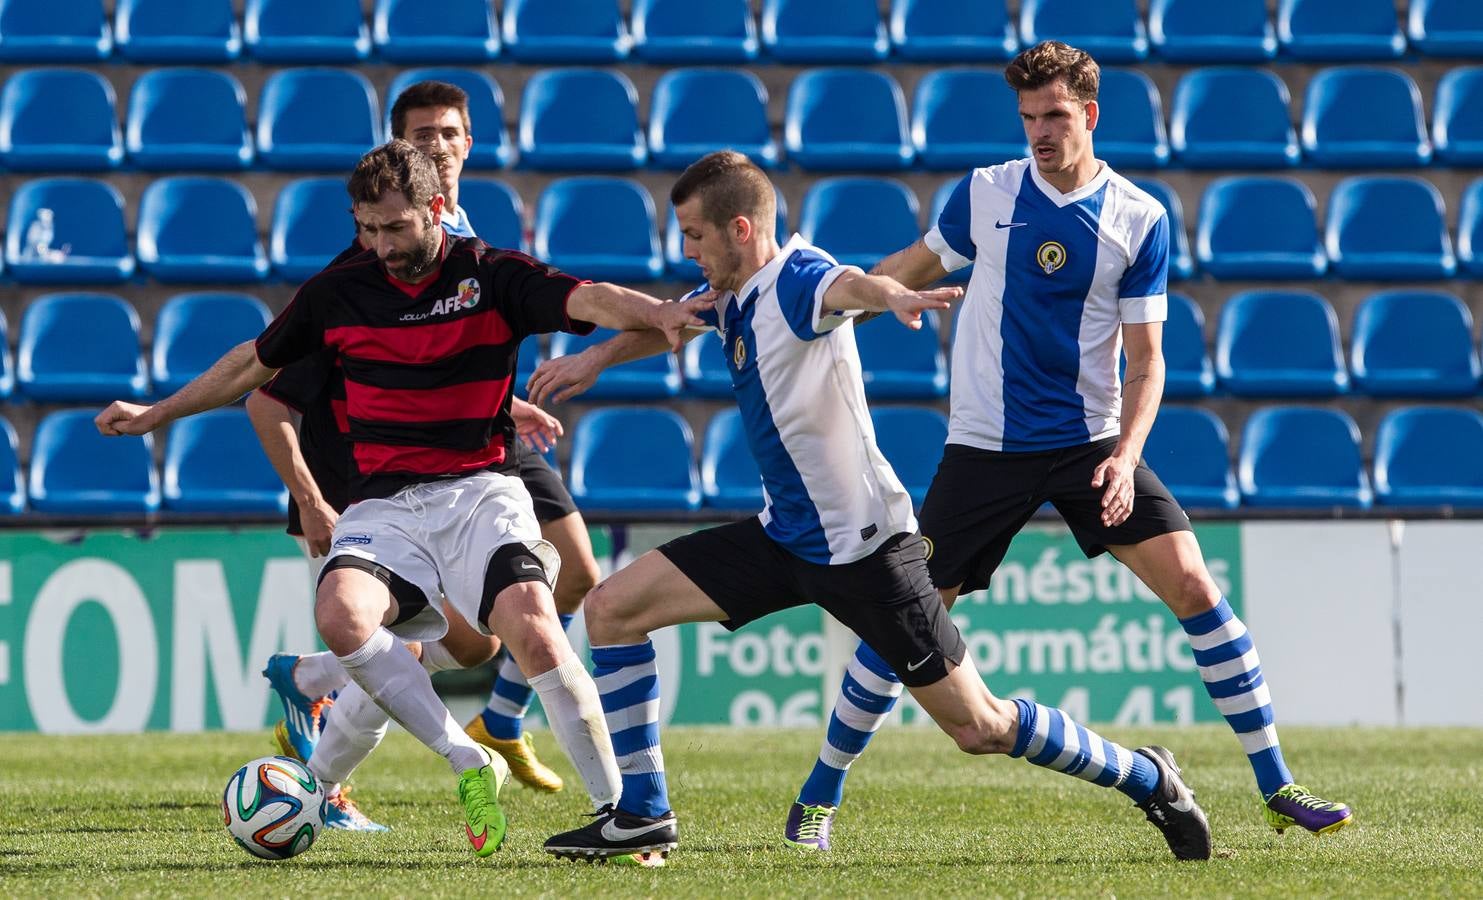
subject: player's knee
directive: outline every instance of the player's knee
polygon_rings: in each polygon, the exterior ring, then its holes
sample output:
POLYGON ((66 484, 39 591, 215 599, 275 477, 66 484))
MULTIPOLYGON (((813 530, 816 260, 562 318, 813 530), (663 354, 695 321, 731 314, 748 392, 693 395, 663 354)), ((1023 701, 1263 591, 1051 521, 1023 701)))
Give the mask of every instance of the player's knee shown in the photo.
POLYGON ((1009 752, 1013 746, 1012 734, 1007 731, 1002 723, 994 721, 971 723, 951 729, 950 733, 960 750, 973 755, 1001 754, 1009 752))
POLYGON ((473 635, 450 640, 451 633, 441 641, 444 647, 459 666, 466 669, 484 664, 495 656, 501 645, 499 638, 481 635, 473 635))
POLYGON ((596 584, 587 594, 583 602, 583 609, 588 633, 591 643, 598 646, 624 642, 632 617, 632 605, 619 589, 614 586, 612 578, 596 584))
POLYGON ((591 592, 596 585, 600 576, 600 570, 595 559, 584 553, 580 558, 573 560, 563 559, 561 572, 554 593, 554 597, 558 613, 565 615, 573 615, 580 609, 587 594, 591 592))

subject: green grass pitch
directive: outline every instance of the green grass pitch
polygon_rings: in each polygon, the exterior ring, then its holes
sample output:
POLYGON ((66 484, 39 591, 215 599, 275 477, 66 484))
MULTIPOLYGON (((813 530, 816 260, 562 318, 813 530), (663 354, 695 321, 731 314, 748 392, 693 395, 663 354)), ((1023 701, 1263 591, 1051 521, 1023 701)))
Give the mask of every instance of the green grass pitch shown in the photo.
POLYGON ((1250 771, 1233 738, 1223 727, 1104 730, 1128 746, 1160 741, 1174 749, 1214 828, 1215 858, 1205 863, 1176 863, 1155 831, 1121 795, 1008 758, 968 758, 935 730, 889 728, 854 768, 829 855, 805 855, 781 841, 782 818, 816 752, 820 732, 668 729, 664 745, 673 801, 681 819, 681 844, 666 869, 646 871, 553 860, 539 849, 546 836, 584 822, 585 797, 547 732, 537 734, 539 750, 569 779, 566 792, 541 796, 512 784, 504 796, 512 827, 505 847, 488 860, 475 860, 462 836, 453 778, 443 763, 402 733, 394 733, 357 776, 355 796, 373 817, 395 827, 388 835, 326 833, 310 851, 288 862, 252 860, 229 840, 222 823, 219 794, 237 765, 270 752, 269 735, 0 736, 0 897, 402 897, 479 896, 626 897, 860 897, 1112 896, 1269 897, 1481 896, 1483 882, 1483 729, 1283 729, 1286 757, 1306 786, 1354 806, 1357 824, 1325 839, 1292 830, 1280 838, 1261 822, 1250 771))

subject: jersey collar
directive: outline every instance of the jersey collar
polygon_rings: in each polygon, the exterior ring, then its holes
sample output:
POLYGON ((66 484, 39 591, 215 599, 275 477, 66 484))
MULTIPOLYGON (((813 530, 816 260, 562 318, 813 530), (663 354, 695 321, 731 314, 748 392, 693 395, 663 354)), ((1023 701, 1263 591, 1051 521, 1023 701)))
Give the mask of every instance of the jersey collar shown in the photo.
POLYGON ((1058 207, 1063 207, 1083 200, 1093 195, 1104 186, 1110 176, 1110 167, 1104 162, 1098 159, 1099 169, 1092 179, 1086 184, 1068 193, 1063 193, 1047 181, 1040 173, 1033 157, 1028 160, 1028 169, 1038 189, 1058 207))

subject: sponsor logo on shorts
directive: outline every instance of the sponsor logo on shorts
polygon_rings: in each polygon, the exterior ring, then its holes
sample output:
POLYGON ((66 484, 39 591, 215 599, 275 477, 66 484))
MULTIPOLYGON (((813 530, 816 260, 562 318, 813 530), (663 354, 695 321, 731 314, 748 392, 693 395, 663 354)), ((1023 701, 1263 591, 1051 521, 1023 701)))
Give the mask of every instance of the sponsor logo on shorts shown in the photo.
POLYGON ((860 530, 860 535, 862 540, 867 541, 874 537, 878 532, 878 526, 873 523, 868 526, 860 530))
POLYGON ((363 534, 348 534, 337 539, 334 543, 335 547, 354 545, 368 545, 372 543, 371 536, 363 534))
POLYGON ((915 672, 929 661, 935 653, 929 653, 926 657, 914 663, 908 663, 907 668, 908 672, 915 672))

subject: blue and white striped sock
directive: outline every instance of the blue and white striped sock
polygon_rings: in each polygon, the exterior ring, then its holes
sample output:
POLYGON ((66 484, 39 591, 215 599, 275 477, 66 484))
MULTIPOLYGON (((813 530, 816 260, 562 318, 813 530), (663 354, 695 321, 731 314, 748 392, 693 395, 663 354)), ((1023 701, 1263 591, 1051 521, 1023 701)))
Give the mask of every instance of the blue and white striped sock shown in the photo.
MULTIPOLYGON (((491 736, 498 739, 519 739, 523 731, 523 719, 531 704, 534 692, 510 653, 503 652, 488 704, 481 714, 484 726, 491 736)), ((558 617, 564 632, 574 619, 573 615, 562 614, 558 617)))
POLYGON ((1208 612, 1180 620, 1189 640, 1201 677, 1214 704, 1236 734, 1251 764, 1263 797, 1267 798, 1293 779, 1283 759, 1275 726, 1270 694, 1262 675, 1259 657, 1245 625, 1235 615, 1224 597, 1208 612))
POLYGON ((1159 780, 1158 768, 1148 758, 1107 740, 1076 722, 1060 709, 1046 707, 1028 700, 1014 699, 1019 711, 1019 724, 1015 744, 1009 756, 1026 759, 1030 763, 1080 778, 1101 786, 1116 788, 1137 803, 1151 795, 1159 780))
POLYGON ((841 799, 848 768, 864 751, 874 733, 883 725, 903 690, 903 686, 888 664, 862 641, 845 673, 829 724, 827 734, 814 768, 800 791, 798 802, 809 805, 839 806, 841 799))
POLYGON ((623 812, 646 817, 660 816, 670 809, 659 737, 659 684, 653 643, 647 640, 641 644, 592 647, 593 675, 598 688, 622 782, 622 791, 618 806, 623 812))

